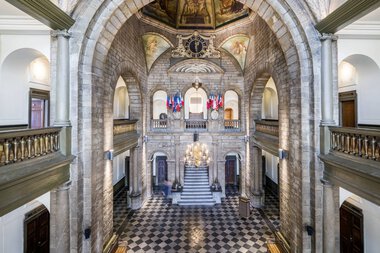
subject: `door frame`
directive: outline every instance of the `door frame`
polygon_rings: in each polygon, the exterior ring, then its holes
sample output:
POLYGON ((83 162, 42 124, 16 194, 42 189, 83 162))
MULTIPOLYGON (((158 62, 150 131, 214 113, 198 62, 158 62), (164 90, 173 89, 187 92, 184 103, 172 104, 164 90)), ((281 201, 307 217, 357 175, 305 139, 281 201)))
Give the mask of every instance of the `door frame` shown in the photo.
MULTIPOLYGON (((233 173, 234 181, 233 185, 238 186, 239 188, 240 184, 240 180, 237 175, 237 167, 238 157, 235 155, 227 155, 225 158, 225 170, 224 168, 225 175, 225 179, 227 175, 226 170, 227 169, 226 167, 228 160, 234 160, 234 171, 233 173), (228 159, 230 158, 234 157, 233 158, 235 159, 228 159)), ((227 186, 227 183, 226 184, 227 186)))
POLYGON ((29 93, 29 114, 28 127, 31 128, 32 112, 32 100, 35 99, 40 99, 45 101, 44 104, 44 109, 46 112, 46 116, 44 113, 44 127, 48 127, 50 124, 50 91, 37 89, 33 88, 30 88, 29 93), (47 105, 46 103, 47 100, 47 105))
POLYGON ((340 92, 339 95, 339 125, 342 126, 343 120, 342 121, 343 109, 342 102, 349 101, 354 101, 355 117, 355 127, 359 126, 358 125, 358 115, 357 98, 357 94, 356 90, 352 90, 354 91, 342 92, 340 92))
POLYGON ((28 239, 27 232, 27 223, 32 220, 40 216, 42 213, 47 212, 48 216, 48 236, 47 241, 49 245, 48 246, 50 252, 50 213, 48 209, 43 205, 41 205, 37 207, 25 214, 24 224, 23 227, 24 225, 23 231, 24 229, 24 252, 26 253, 27 251, 27 237, 28 239))
MULTIPOLYGON (((360 218, 360 229, 361 245, 361 249, 363 253, 364 251, 364 217, 362 209, 354 205, 347 201, 344 201, 340 207, 339 210, 339 221, 340 233, 339 237, 340 241, 340 249, 342 244, 341 235, 341 231, 342 219, 341 215, 342 209, 344 209, 352 215, 354 215, 360 218)), ((352 246, 352 241, 351 244, 352 246)))

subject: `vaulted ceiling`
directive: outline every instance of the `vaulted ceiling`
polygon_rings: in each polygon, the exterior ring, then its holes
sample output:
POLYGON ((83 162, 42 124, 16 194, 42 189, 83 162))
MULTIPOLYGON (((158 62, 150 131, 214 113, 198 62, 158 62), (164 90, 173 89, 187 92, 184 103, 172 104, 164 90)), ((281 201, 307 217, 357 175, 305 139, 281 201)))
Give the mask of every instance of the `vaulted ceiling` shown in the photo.
POLYGON ((250 10, 246 6, 235 0, 156 0, 146 6, 141 10, 143 14, 175 28, 186 29, 215 29, 235 21, 246 17, 250 14, 250 10))

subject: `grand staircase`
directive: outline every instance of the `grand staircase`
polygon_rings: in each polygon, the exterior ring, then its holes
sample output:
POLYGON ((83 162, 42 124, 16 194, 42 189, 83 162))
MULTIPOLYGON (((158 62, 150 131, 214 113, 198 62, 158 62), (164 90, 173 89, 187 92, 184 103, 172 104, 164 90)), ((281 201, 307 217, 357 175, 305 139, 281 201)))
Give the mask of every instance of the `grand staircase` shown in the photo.
POLYGON ((183 206, 212 206, 215 204, 215 200, 213 199, 213 195, 210 189, 208 173, 208 169, 205 167, 196 168, 192 167, 185 167, 184 185, 178 205, 183 206))

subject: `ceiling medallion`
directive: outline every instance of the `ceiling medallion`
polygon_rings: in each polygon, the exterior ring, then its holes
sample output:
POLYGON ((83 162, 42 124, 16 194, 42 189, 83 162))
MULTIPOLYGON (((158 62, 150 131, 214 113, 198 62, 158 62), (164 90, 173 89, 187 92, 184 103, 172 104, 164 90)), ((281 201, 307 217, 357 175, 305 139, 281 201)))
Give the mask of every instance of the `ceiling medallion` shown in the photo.
POLYGON ((194 31, 192 34, 185 36, 181 35, 177 35, 178 42, 178 46, 172 51, 172 57, 175 58, 220 58, 220 51, 214 47, 214 41, 215 35, 207 36, 201 35, 198 31, 194 31))

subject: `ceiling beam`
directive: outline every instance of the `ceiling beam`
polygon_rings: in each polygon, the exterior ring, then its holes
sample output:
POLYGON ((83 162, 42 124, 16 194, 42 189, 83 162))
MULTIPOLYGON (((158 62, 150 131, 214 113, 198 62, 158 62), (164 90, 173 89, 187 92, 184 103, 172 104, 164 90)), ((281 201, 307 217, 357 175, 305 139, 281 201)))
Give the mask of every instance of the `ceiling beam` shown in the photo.
POLYGON ((316 29, 321 33, 334 33, 342 29, 348 25, 359 19, 367 14, 380 7, 380 0, 348 0, 344 3, 316 25, 316 29))
POLYGON ((49 27, 54 30, 69 30, 71 26, 75 23, 75 20, 73 19, 62 10, 49 0, 5 0, 19 9, 41 22, 49 27))

